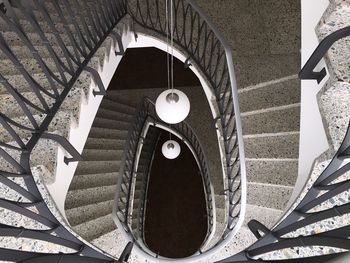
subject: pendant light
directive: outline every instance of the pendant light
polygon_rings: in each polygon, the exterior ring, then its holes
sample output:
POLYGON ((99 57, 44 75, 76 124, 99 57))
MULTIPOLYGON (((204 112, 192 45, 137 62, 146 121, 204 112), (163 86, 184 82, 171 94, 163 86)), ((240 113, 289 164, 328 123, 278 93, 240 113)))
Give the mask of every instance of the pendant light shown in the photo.
POLYGON ((168 83, 168 89, 160 94, 157 99, 155 108, 156 112, 160 119, 167 123, 171 124, 175 124, 183 121, 188 115, 190 111, 190 103, 188 98, 185 93, 177 89, 174 89, 174 67, 173 62, 174 58, 173 53, 173 33, 174 29, 173 22, 173 0, 170 0, 170 35, 171 57, 171 63, 169 60, 169 30, 168 23, 169 19, 168 12, 168 0, 166 0, 166 17, 167 39, 167 61, 168 83))
POLYGON ((178 157, 181 151, 181 147, 180 147, 179 143, 173 140, 167 140, 162 146, 162 154, 168 159, 174 159, 178 157))

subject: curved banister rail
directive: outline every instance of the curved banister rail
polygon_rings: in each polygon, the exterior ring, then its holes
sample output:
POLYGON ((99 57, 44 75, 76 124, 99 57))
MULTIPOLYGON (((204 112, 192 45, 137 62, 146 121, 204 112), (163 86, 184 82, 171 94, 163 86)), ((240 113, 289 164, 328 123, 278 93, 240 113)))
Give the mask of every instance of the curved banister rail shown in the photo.
MULTIPOLYGON (((150 126, 158 127, 172 133, 180 139, 187 145, 193 154, 201 173, 206 200, 208 220, 208 226, 207 233, 203 246, 213 234, 213 198, 212 187, 207 163, 207 159, 202 149, 203 149, 193 129, 185 122, 172 125, 171 128, 158 117, 155 111, 154 102, 146 96, 137 107, 137 111, 127 137, 127 143, 124 150, 124 155, 123 164, 120 170, 121 175, 118 179, 118 184, 116 196, 116 204, 113 211, 113 215, 117 217, 124 230, 130 234, 136 245, 147 253, 155 256, 156 254, 146 249, 143 237, 143 222, 144 218, 145 204, 143 203, 139 209, 138 218, 133 218, 131 212, 132 210, 131 203, 136 181, 138 177, 137 166, 142 153, 142 147, 145 146, 145 139, 150 126), (140 221, 136 236, 134 230, 130 222, 133 220, 140 221)), ((146 161, 148 170, 152 164, 153 154, 151 154, 146 161)), ((140 200, 145 200, 147 193, 145 190, 140 200)), ((153 148, 152 153, 155 149, 156 140, 153 145, 147 145, 153 148)), ((149 173, 147 170, 145 180, 148 181, 149 173)))
MULTIPOLYGON (((305 263, 324 262, 328 262, 332 259, 343 256, 349 257, 350 245, 350 226, 348 221, 342 222, 337 222, 338 219, 350 214, 350 202, 346 198, 347 194, 350 190, 349 170, 350 172, 350 121, 342 143, 333 157, 320 174, 320 175, 314 178, 311 177, 297 199, 282 217, 282 219, 270 230, 259 222, 255 220, 249 222, 250 229, 259 240, 242 252, 219 262, 241 263, 248 262, 301 262, 305 263), (286 249, 292 250, 296 247, 302 248, 314 246, 331 247, 335 251, 330 254, 308 255, 295 258, 278 258, 277 252, 283 253, 288 253, 286 249), (314 224, 328 221, 334 221, 332 227, 327 227, 322 231, 306 231, 307 228, 317 229, 314 224), (274 253, 278 259, 270 259, 265 257, 269 253, 274 253), (303 230, 304 235, 297 232, 303 230)), ((336 41, 350 35, 350 25, 332 33, 323 39, 319 44, 298 75, 302 79, 315 79, 319 84, 326 75, 326 69, 324 68, 319 72, 313 72, 316 66, 336 41)))
MULTIPOLYGON (((246 207, 246 179, 242 131, 238 101, 238 95, 231 50, 228 44, 210 20, 192 0, 174 0, 174 39, 175 48, 186 56, 186 65, 192 65, 199 70, 207 83, 215 99, 213 103, 216 110, 216 127, 222 137, 222 149, 225 162, 224 172, 227 189, 227 204, 230 209, 227 213, 228 221, 226 228, 219 242, 210 249, 210 253, 214 253, 225 246, 238 231, 243 223, 246 207)), ((134 23, 147 31, 146 34, 155 35, 165 39, 167 34, 165 19, 165 1, 155 0, 130 0, 128 4, 128 12, 133 19, 134 23)))
POLYGON ((312 79, 317 80, 317 84, 321 82, 327 74, 325 67, 320 72, 314 72, 315 68, 318 64, 335 42, 345 37, 350 36, 350 26, 347 26, 330 34, 323 39, 319 44, 303 67, 299 73, 299 78, 304 80, 308 79, 312 79))
POLYGON ((0 157, 2 164, 0 168, 0 182, 17 194, 26 198, 28 202, 10 200, 5 197, 0 199, 0 207, 16 215, 28 218, 36 228, 26 226, 16 227, 17 222, 9 222, 14 225, 0 224, 0 236, 18 238, 22 237, 34 240, 45 241, 51 244, 71 249, 72 252, 66 254, 29 252, 19 249, 0 248, 0 261, 31 262, 47 262, 51 260, 59 262, 123 262, 128 258, 132 244, 128 245, 119 261, 106 254, 85 242, 70 229, 66 224, 55 217, 42 196, 31 170, 30 160, 33 149, 41 139, 55 140, 73 157, 64 159, 66 163, 80 160, 81 156, 67 140, 59 135, 46 132, 49 126, 78 78, 83 71, 89 72, 99 88, 93 95, 105 95, 105 90, 97 71, 87 66, 95 53, 101 46, 108 36, 114 37, 112 31, 127 12, 126 0, 108 0, 82 6, 79 1, 53 0, 35 0, 31 1, 23 0, 1 0, 0 11, 0 22, 8 28, 18 40, 17 44, 27 51, 28 58, 33 60, 41 77, 40 81, 32 74, 29 68, 12 48, 12 43, 8 43, 3 28, 0 34, 0 51, 8 60, 8 67, 17 71, 17 81, 22 80, 34 96, 31 100, 27 99, 24 92, 19 91, 17 84, 12 82, 4 72, 0 72, 0 84, 15 101, 11 107, 15 107, 22 113, 23 119, 14 118, 1 112, 0 117, 1 128, 9 134, 0 140, 0 157), (36 47, 38 40, 47 51, 45 56, 36 47), (37 39, 33 40, 32 35, 27 30, 28 26, 36 35, 37 39), (51 38, 46 35, 48 29, 53 34, 51 38), (46 227, 44 231, 36 226, 46 227), (53 61, 49 67, 48 60, 53 61), (26 30, 23 24, 24 19, 26 24, 26 30), (39 102, 34 105, 33 100, 39 102))

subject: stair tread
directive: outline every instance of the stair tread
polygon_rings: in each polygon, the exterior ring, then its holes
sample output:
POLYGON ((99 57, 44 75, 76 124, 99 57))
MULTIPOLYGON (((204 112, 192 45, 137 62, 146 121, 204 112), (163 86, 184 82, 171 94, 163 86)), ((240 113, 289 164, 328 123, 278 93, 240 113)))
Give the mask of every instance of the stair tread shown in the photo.
POLYGON ((117 181, 118 175, 119 177, 119 172, 110 172, 112 173, 92 174, 78 174, 74 176, 69 189, 72 190, 82 189, 87 188, 91 188, 103 186, 115 185, 117 181))
POLYGON ((112 214, 109 214, 102 217, 97 218, 87 222, 77 225, 73 227, 74 230, 85 239, 88 241, 90 241, 112 231, 117 228, 112 218, 112 214))
POLYGON ((67 218, 71 226, 73 226, 81 224, 95 219, 106 215, 111 213, 112 211, 114 200, 110 200, 106 201, 94 204, 91 204, 70 209, 65 210, 67 218))

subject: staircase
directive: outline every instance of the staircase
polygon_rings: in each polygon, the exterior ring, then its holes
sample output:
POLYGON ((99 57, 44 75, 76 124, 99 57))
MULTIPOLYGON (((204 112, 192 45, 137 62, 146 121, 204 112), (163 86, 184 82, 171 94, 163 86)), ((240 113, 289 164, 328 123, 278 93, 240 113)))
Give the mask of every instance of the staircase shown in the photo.
POLYGON ((113 231, 116 227, 111 215, 116 191, 117 180, 123 157, 125 144, 127 136, 135 111, 135 104, 120 101, 114 97, 107 95, 103 100, 93 124, 82 155, 84 160, 79 163, 72 181, 66 198, 65 207, 67 219, 75 231, 86 240, 92 242, 103 235, 113 231))
POLYGON ((157 145, 158 140, 160 133, 160 129, 150 126, 147 132, 145 139, 143 140, 143 144, 137 169, 137 175, 135 183, 135 190, 133 195, 132 218, 131 229, 135 237, 140 238, 144 240, 144 223, 145 211, 147 204, 147 192, 150 172, 153 159, 154 152, 157 145))

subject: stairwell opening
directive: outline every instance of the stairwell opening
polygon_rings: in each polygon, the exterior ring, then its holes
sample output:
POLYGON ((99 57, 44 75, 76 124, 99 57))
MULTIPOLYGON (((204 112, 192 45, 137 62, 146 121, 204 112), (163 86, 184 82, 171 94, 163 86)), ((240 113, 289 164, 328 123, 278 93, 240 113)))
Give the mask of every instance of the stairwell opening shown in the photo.
MULTIPOLYGON (((68 221, 76 232, 88 241, 106 251, 110 251, 108 243, 113 244, 118 231, 112 217, 113 204, 128 131, 136 111, 137 105, 146 95, 155 101, 156 96, 167 87, 166 53, 156 48, 128 48, 118 66, 98 111, 83 152, 84 161, 80 161, 69 189, 65 205, 65 209, 68 221)), ((187 257, 194 254, 201 246, 207 234, 208 229, 207 220, 206 202, 203 184, 201 177, 198 173, 198 166, 190 150, 183 143, 181 156, 174 164, 173 172, 179 176, 163 177, 163 170, 152 171, 149 196, 151 201, 148 212, 146 216, 145 237, 144 243, 153 251, 164 257, 178 258, 187 257), (165 217, 167 208, 174 213, 171 217, 165 217), (157 185, 163 186, 163 192, 157 192, 157 185), (175 189, 170 197, 164 196, 173 188, 175 189), (164 220, 162 225, 157 224, 157 220, 164 220), (157 213, 161 208, 166 212, 162 213, 157 213), (163 202, 155 202, 151 200, 160 200, 163 202), (171 188, 166 189, 165 184, 171 188)), ((195 131, 201 131, 201 140, 211 165, 211 172, 216 171, 214 176, 218 177, 215 185, 222 189, 222 179, 220 155, 216 132, 210 107, 205 93, 196 75, 179 60, 174 57, 174 86, 188 94, 191 101, 191 112, 187 120, 195 131)), ((156 164, 154 169, 161 167, 169 168, 173 166, 160 162, 160 156, 155 155, 156 164)))
POLYGON ((154 158, 150 174, 147 195, 144 232, 145 242, 149 249, 163 257, 174 258, 183 258, 193 255, 201 246, 207 234, 207 215, 204 190, 200 171, 191 151, 181 140, 177 139, 181 147, 181 154, 176 159, 172 160, 166 159, 161 152, 161 148, 164 142, 169 139, 169 133, 165 131, 161 131, 161 135, 156 147, 154 158))

